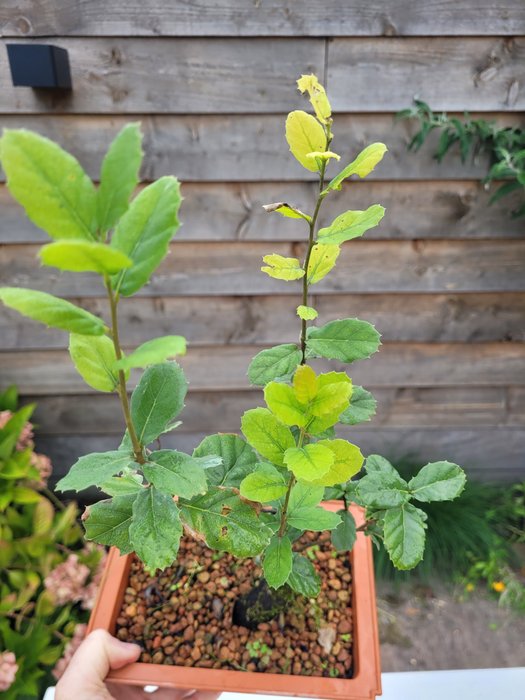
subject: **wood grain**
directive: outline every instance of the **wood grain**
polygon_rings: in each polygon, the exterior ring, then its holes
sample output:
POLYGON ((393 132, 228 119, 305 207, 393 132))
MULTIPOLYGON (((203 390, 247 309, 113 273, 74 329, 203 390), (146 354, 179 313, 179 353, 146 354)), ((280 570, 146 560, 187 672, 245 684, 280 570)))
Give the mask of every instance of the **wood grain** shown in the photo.
POLYGON ((257 3, 244 0, 188 1, 180 0, 148 0, 146 13, 143 2, 136 0, 114 0, 110 4, 101 0, 55 2, 51 0, 3 0, 0 9, 0 34, 17 37, 57 35, 100 36, 324 36, 494 35, 509 35, 522 33, 525 22, 525 11, 521 0, 476 0, 442 0, 438 3, 422 3, 415 0, 345 0, 325 0, 321 3, 315 0, 266 0, 257 3))

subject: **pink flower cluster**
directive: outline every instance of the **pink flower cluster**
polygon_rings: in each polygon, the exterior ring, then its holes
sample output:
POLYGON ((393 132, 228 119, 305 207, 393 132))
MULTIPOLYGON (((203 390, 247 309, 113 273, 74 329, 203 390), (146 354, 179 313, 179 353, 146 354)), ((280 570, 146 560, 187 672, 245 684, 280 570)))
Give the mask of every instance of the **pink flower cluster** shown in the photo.
POLYGON ((94 605, 102 577, 107 556, 104 551, 96 571, 93 576, 91 581, 85 589, 82 599, 81 605, 84 610, 93 610, 94 605))
POLYGON ((52 570, 44 580, 45 587, 54 597, 57 605, 63 605, 69 602, 77 602, 83 599, 85 588, 85 584, 90 572, 88 566, 79 562, 77 554, 70 554, 67 559, 52 570))
POLYGON ((73 637, 66 646, 62 657, 60 658, 52 672, 54 677, 59 680, 64 673, 72 658, 78 648, 82 642, 86 634, 87 624, 80 624, 76 626, 73 637))
POLYGON ((18 666, 16 662, 16 658, 14 652, 6 651, 0 654, 0 691, 6 691, 13 683, 18 670, 18 666))

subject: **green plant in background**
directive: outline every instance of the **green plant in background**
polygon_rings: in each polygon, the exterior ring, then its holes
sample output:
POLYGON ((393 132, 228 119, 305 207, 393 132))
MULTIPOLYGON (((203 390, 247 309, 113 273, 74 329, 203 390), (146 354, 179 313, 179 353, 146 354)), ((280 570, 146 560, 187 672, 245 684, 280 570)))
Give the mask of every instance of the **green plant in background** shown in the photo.
POLYGON ((341 157, 329 149, 333 138, 331 108, 325 92, 315 76, 302 76, 297 85, 308 93, 316 116, 298 110, 287 115, 286 138, 293 156, 319 179, 319 192, 310 215, 283 201, 266 206, 266 211, 305 222, 307 233, 305 260, 274 255, 265 255, 263 271, 280 280, 299 281, 303 295, 297 308, 299 341, 261 351, 252 361, 247 372, 252 384, 263 387, 267 407, 248 410, 241 419, 243 436, 219 434, 207 437, 191 455, 151 446, 160 436, 176 427, 187 387, 181 367, 168 359, 185 352, 184 338, 173 336, 152 340, 124 356, 118 329, 118 304, 144 286, 167 252, 170 239, 178 227, 179 187, 175 177, 162 177, 131 200, 141 160, 141 135, 137 124, 127 125, 114 140, 103 162, 98 190, 73 157, 49 140, 28 131, 6 130, 0 142, 0 155, 10 191, 31 218, 55 240, 40 250, 41 262, 64 271, 97 273, 106 288, 110 320, 103 320, 60 298, 27 289, 2 288, 0 298, 5 304, 34 319, 70 333, 70 354, 79 373, 93 389, 119 394, 126 430, 120 449, 82 456, 57 486, 61 491, 80 490, 95 485, 111 497, 90 507, 85 522, 87 539, 118 547, 122 553, 136 552, 150 572, 167 567, 176 558, 183 529, 217 550, 243 557, 262 555, 264 575, 272 589, 287 585, 294 591, 313 598, 321 585, 310 559, 293 550, 293 543, 304 530, 332 530, 335 547, 342 552, 353 547, 356 526, 345 505, 354 498, 367 507, 367 530, 382 538, 394 565, 408 570, 424 556, 426 514, 412 503, 455 498, 462 491, 466 476, 458 466, 447 462, 429 464, 407 483, 384 458, 369 456, 356 492, 350 479, 362 469, 364 458, 357 446, 335 435, 335 424, 353 425, 371 418, 376 408, 373 397, 341 371, 316 372, 308 363, 318 358, 346 364, 369 357, 380 348, 380 335, 370 323, 352 317, 312 326, 317 313, 308 300, 311 286, 321 281, 334 267, 343 243, 358 237, 380 222, 385 210, 378 204, 340 214, 328 227, 318 229, 317 221, 322 202, 352 176, 366 177, 381 160, 387 148, 380 143, 370 145, 328 182, 326 175, 328 163, 341 157), (320 506, 327 487, 338 487, 345 506, 336 514, 320 506), (127 382, 130 369, 146 369, 128 401, 127 382))
POLYGON ((83 546, 82 529, 77 521, 80 514, 74 502, 66 507, 59 505, 46 488, 46 480, 50 473, 50 463, 46 456, 35 453, 32 438, 32 426, 28 421, 35 406, 17 409, 17 391, 13 386, 0 396, 0 692, 5 700, 41 697, 52 680, 51 674, 58 661, 57 675, 63 665, 59 660, 71 646, 71 640, 82 635, 95 594, 104 551, 91 545, 83 546))
POLYGON ((516 209, 511 212, 512 217, 525 216, 525 131, 518 127, 499 127, 496 122, 483 119, 471 119, 467 112, 463 121, 455 117, 449 117, 446 113, 436 114, 424 101, 414 99, 414 107, 398 111, 396 119, 416 119, 419 124, 419 129, 408 145, 409 150, 418 151, 432 132, 436 129, 440 131, 440 137, 434 156, 440 163, 452 148, 458 147, 462 162, 466 161, 469 156, 474 157, 479 154, 489 155, 490 168, 483 182, 487 187, 494 181, 505 180, 491 196, 489 203, 493 203, 516 191, 522 192, 522 200, 516 209))

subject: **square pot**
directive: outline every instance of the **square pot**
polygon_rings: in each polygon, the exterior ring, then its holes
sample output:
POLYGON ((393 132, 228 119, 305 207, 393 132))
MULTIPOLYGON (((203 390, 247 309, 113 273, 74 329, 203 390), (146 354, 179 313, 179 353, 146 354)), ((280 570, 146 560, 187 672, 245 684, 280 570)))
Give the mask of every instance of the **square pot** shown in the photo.
MULTIPOLYGON (((134 663, 122 669, 109 672, 108 681, 127 685, 156 685, 162 687, 192 689, 205 691, 254 693, 348 700, 372 700, 381 694, 380 662, 372 551, 370 539, 358 531, 356 543, 350 555, 352 578, 353 648, 354 674, 351 679, 333 678, 185 667, 146 663, 134 663)), ((118 550, 111 548, 97 598, 88 626, 88 632, 99 627, 114 634, 118 617, 128 583, 132 555, 120 556, 118 550)), ((364 514, 362 508, 352 505, 350 509, 358 525, 363 522, 364 514)), ((335 511, 341 508, 340 502, 332 501, 322 505, 329 510, 335 511)))

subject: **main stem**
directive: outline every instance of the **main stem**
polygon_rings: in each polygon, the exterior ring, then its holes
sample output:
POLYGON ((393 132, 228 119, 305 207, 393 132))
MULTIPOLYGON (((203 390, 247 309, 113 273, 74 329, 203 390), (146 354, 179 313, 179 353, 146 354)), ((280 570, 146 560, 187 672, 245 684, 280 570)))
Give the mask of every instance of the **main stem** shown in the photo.
MULTIPOLYGON (((125 372, 122 370, 118 370, 119 385, 117 390, 120 400, 128 433, 130 437, 136 462, 143 465, 145 462, 143 450, 138 438, 132 421, 127 391, 125 372)), ((111 317, 111 333, 116 357, 119 361, 122 357, 122 350, 120 344, 118 324, 117 301, 112 286, 110 278, 106 275, 105 280, 110 307, 111 317)))

